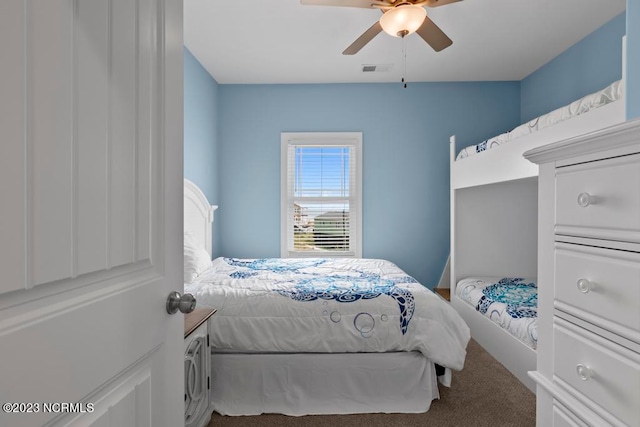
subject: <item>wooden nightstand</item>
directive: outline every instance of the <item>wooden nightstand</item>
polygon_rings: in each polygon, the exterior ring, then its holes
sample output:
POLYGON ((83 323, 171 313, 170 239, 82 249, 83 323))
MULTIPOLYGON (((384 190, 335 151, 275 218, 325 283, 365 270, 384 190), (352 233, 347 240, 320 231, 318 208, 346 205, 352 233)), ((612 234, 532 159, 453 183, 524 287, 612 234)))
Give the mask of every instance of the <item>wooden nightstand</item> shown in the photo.
POLYGON ((184 322, 185 351, 184 370, 185 427, 199 427, 206 426, 210 419, 212 412, 210 393, 210 374, 211 368, 208 321, 217 310, 210 308, 199 308, 190 313, 185 315, 184 322))

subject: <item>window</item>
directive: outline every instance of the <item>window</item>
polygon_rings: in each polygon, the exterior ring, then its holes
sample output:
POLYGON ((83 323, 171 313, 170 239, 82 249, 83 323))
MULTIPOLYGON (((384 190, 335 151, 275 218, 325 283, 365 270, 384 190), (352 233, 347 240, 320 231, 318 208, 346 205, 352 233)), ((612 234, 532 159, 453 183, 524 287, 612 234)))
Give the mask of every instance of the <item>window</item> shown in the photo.
POLYGON ((320 257, 361 257, 361 221, 362 191, 361 187, 362 141, 362 133, 281 133, 282 164, 281 257, 292 257, 315 256, 320 257))

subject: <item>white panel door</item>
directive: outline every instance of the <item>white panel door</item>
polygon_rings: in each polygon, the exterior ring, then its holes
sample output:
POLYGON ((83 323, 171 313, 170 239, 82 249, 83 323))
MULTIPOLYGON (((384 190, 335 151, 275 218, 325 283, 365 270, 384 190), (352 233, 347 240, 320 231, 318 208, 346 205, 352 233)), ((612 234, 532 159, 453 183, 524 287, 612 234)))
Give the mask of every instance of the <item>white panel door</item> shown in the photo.
POLYGON ((183 426, 182 315, 168 315, 164 306, 170 290, 182 291, 182 0, 0 0, 0 405, 0 426, 183 426))

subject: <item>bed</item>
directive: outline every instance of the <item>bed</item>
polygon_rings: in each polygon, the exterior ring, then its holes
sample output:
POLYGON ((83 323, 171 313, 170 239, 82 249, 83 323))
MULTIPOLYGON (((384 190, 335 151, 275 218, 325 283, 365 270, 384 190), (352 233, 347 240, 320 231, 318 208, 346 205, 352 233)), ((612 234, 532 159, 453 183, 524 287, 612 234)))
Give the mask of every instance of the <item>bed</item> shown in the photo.
POLYGON ((504 278, 528 278, 529 283, 535 283, 537 274, 538 232, 538 167, 523 157, 524 151, 568 138, 596 131, 623 122, 625 118, 623 81, 614 82, 601 90, 535 119, 501 135, 462 149, 457 149, 455 136, 450 137, 451 229, 451 247, 449 283, 452 305, 469 325, 472 337, 531 390, 535 393, 535 384, 527 373, 536 369, 536 349, 544 343, 537 343, 536 321, 531 317, 525 327, 530 337, 521 340, 501 326, 512 323, 512 318, 496 311, 493 318, 477 311, 479 301, 469 304, 470 294, 483 295, 478 282, 486 281, 490 287, 504 278))
POLYGON ((625 121, 624 83, 623 79, 612 83, 603 89, 585 96, 571 103, 532 120, 504 133, 473 145, 462 148, 456 147, 456 136, 450 137, 450 150, 451 182, 452 188, 462 188, 530 177, 538 175, 538 167, 524 158, 522 154, 530 149, 568 138, 599 130, 625 121))
POLYGON ((537 297, 538 293, 536 281, 532 278, 492 277, 472 277, 458 281, 456 288, 456 296, 497 325, 534 350, 537 348, 537 297))
POLYGON ((535 118, 507 132, 483 141, 478 144, 462 148, 457 154, 456 160, 467 158, 500 146, 527 135, 534 133, 595 110, 599 108, 622 99, 623 93, 623 84, 622 80, 618 80, 600 90, 585 96, 569 104, 559 108, 541 116, 535 118))
POLYGON ((195 295, 199 304, 215 307, 218 311, 210 320, 210 339, 212 350, 211 393, 215 410, 224 415, 255 415, 263 413, 281 413, 289 415, 365 413, 376 412, 427 412, 432 400, 439 398, 437 381, 450 386, 452 370, 462 369, 470 335, 468 327, 452 307, 389 261, 351 258, 243 259, 221 257, 211 261, 209 216, 210 206, 195 184, 185 182, 185 260, 200 250, 209 256, 209 265, 193 265, 185 269, 185 291, 195 295))

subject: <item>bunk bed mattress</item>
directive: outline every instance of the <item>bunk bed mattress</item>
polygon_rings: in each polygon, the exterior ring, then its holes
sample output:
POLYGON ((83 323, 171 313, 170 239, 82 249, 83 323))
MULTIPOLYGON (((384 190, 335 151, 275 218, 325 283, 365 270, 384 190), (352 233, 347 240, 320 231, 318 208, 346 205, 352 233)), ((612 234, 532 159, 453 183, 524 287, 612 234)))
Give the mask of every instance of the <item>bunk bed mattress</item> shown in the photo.
POLYGON ((471 277, 459 281, 456 287, 456 295, 480 313, 533 349, 537 349, 537 285, 535 279, 488 277, 471 277))
POLYGON ((621 99, 623 95, 623 85, 621 80, 613 83, 601 90, 583 97, 575 101, 570 104, 534 119, 517 127, 510 131, 484 141, 478 144, 463 148, 457 155, 456 160, 462 159, 504 144, 520 137, 554 125, 579 115, 621 99))
POLYGON ((377 259, 312 258, 284 259, 251 259, 217 258, 208 269, 191 284, 185 284, 185 291, 194 294, 200 304, 218 308, 210 330, 211 345, 215 352, 238 353, 330 353, 418 351, 432 361, 444 367, 459 370, 463 367, 470 331, 464 321, 452 307, 391 262, 377 259))

